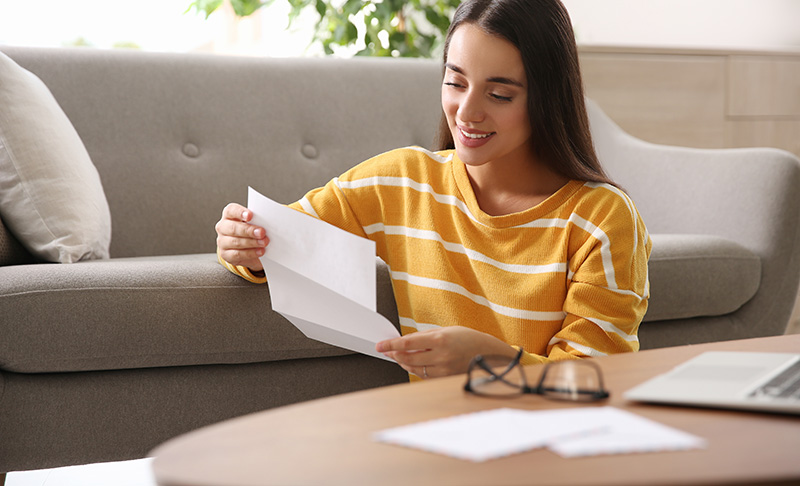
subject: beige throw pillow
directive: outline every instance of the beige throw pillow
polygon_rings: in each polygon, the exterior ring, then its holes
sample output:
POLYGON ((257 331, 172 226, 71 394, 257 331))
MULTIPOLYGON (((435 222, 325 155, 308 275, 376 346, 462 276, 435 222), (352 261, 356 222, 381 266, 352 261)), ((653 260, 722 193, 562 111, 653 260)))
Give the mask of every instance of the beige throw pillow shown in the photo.
POLYGON ((35 75, 20 66, 0 51, 0 214, 2 220, 21 243, 33 254, 47 261, 69 263, 87 259, 108 258, 111 235, 111 221, 109 208, 97 171, 76 131, 45 84, 35 75))

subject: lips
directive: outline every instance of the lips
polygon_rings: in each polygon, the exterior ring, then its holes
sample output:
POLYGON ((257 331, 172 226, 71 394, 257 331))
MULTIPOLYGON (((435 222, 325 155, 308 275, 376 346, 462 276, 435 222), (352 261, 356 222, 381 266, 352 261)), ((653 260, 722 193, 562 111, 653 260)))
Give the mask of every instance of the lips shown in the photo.
POLYGON ((459 126, 457 128, 458 138, 462 145, 472 148, 477 148, 487 143, 497 132, 487 132, 473 129, 469 129, 459 126))

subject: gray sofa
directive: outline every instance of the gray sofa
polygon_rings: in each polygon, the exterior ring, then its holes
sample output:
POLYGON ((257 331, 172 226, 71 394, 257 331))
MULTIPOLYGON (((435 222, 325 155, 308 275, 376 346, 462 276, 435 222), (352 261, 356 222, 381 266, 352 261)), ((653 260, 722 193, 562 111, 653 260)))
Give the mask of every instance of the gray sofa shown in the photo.
MULTIPOLYGON (((430 146, 439 117, 440 68, 437 62, 392 60, 260 59, 73 49, 0 48, 2 52, 43 79, 78 132, 99 173, 111 213, 113 235, 108 259, 66 264, 38 263, 4 226, 0 232, 0 472, 141 457, 167 438, 213 422, 263 409, 334 394, 407 381, 407 375, 398 366, 308 340, 283 318, 271 312, 267 286, 254 286, 228 273, 216 262, 214 225, 227 201, 245 202, 247 185, 286 204, 373 154, 404 145, 430 146)), ((768 149, 713 151, 654 146, 627 136, 590 102, 591 122, 598 150, 609 171, 634 198, 654 239, 651 267, 651 306, 640 331, 642 349, 783 333, 789 319, 800 276, 798 236, 800 165, 789 153, 768 149)), ((378 309, 396 324, 396 310, 385 266, 378 260, 378 309)))

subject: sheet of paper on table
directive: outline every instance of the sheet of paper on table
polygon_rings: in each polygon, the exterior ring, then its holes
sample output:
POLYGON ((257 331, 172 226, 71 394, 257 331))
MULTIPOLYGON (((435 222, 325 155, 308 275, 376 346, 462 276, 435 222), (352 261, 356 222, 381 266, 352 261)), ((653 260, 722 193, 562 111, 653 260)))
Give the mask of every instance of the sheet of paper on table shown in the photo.
POLYGON ((255 214, 252 223, 265 228, 270 242, 261 260, 267 276, 272 308, 285 317, 308 337, 326 343, 386 360, 392 361, 374 349, 377 342, 401 336, 394 325, 376 311, 375 243, 278 203, 249 188, 248 193, 248 207, 255 214))
POLYGON ((374 433, 376 441, 420 449, 474 462, 481 462, 544 447, 564 457, 576 457, 606 454, 683 450, 705 447, 705 440, 617 408, 607 406, 535 411, 502 408, 461 415, 388 429, 374 433))
POLYGON ((157 486, 152 467, 153 458, 145 458, 132 460, 69 466, 46 469, 11 472, 7 473, 5 486, 106 486, 110 485, 119 486, 157 486))

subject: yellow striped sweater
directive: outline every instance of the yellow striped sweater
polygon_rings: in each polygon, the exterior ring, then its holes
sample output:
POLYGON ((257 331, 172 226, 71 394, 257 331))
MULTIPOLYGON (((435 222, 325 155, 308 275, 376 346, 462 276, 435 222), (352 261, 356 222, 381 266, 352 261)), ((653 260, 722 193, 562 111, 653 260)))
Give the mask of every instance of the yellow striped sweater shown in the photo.
MULTIPOLYGON (((491 217, 479 208, 465 168, 453 151, 432 152, 416 147, 393 150, 366 161, 290 206, 355 234, 375 241, 378 254, 389 266, 403 334, 444 326, 460 325, 488 333, 513 346, 524 348, 523 364, 639 350, 637 330, 647 308, 649 292, 647 263, 652 245, 645 226, 628 195, 608 184, 570 181, 542 203, 523 212, 491 217)), ((264 282, 243 267, 235 267, 222 261, 230 270, 254 282, 264 282)))

